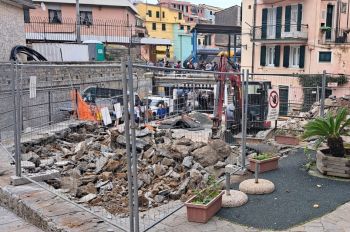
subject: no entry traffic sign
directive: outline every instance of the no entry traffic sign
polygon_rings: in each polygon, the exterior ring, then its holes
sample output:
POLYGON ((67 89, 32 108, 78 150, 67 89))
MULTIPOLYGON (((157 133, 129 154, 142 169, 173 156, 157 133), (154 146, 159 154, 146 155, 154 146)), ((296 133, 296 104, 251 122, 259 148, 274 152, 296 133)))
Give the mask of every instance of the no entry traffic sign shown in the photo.
POLYGON ((280 100, 279 97, 279 90, 273 89, 269 90, 268 91, 268 101, 269 105, 267 119, 269 121, 274 121, 278 119, 279 113, 280 100))

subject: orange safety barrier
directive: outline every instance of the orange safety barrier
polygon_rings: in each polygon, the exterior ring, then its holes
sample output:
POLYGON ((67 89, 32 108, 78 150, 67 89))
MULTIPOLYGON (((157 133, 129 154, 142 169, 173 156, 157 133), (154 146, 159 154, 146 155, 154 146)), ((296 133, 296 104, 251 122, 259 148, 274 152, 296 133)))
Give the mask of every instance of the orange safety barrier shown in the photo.
POLYGON ((76 115, 79 120, 100 121, 102 117, 100 111, 98 107, 87 103, 83 100, 81 95, 80 94, 77 90, 73 90, 71 94, 72 104, 74 106, 76 115))

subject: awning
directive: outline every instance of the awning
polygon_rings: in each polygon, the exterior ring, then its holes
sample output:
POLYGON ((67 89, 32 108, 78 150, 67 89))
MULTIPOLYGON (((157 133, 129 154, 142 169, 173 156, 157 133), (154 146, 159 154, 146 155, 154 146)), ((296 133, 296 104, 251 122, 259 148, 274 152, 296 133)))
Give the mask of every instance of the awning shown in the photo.
POLYGON ((164 39, 149 37, 145 38, 141 38, 140 44, 144 44, 147 45, 145 44, 154 45, 159 45, 170 46, 172 45, 170 40, 168 39, 164 39))

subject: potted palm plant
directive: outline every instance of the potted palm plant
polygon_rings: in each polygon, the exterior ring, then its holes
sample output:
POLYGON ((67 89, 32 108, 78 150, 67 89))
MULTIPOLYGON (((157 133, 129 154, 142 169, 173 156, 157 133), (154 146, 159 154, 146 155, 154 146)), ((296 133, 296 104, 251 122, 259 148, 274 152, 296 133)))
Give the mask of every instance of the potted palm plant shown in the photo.
POLYGON ((219 184, 211 175, 208 179, 206 186, 208 186, 202 190, 198 190, 194 191, 195 195, 188 200, 185 204, 187 211, 187 217, 189 222, 205 223, 212 217, 221 209, 222 203, 222 196, 224 192, 221 189, 219 184))
POLYGON ((346 154, 346 150, 344 146, 344 142, 342 136, 347 135, 346 127, 350 126, 350 119, 347 118, 349 114, 347 109, 342 108, 334 115, 330 113, 324 118, 317 118, 310 122, 305 126, 305 131, 302 137, 305 139, 313 137, 317 138, 316 146, 315 147, 317 151, 316 160, 316 165, 318 170, 322 173, 326 175, 338 176, 343 177, 350 178, 350 160, 346 154), (327 147, 321 147, 319 146, 326 141, 327 147))
POLYGON ((299 131, 294 130, 278 129, 275 133, 275 141, 280 144, 291 145, 295 146, 299 145, 299 137, 302 133, 299 131))
POLYGON ((256 154, 249 158, 250 165, 249 166, 249 170, 253 172, 255 172, 256 165, 259 165, 259 173, 260 173, 276 169, 278 168, 278 163, 279 157, 270 153, 262 153, 260 154, 256 154))

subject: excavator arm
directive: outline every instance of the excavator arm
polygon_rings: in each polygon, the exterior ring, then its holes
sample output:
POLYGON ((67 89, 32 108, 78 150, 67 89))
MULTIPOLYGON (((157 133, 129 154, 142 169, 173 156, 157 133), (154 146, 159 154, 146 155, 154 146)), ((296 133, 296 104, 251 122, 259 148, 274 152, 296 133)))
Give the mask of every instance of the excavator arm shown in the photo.
POLYGON ((233 90, 233 92, 230 91, 228 94, 233 94, 235 101, 238 105, 235 105, 236 109, 235 115, 241 114, 236 110, 241 111, 242 107, 241 96, 241 79, 240 75, 232 74, 231 75, 227 67, 229 63, 234 68, 234 64, 229 60, 227 56, 221 54, 219 65, 219 72, 223 73, 218 75, 217 82, 215 109, 213 120, 212 133, 212 139, 221 138, 221 126, 223 114, 223 107, 225 95, 225 84, 228 79, 231 86, 230 90, 233 90))

